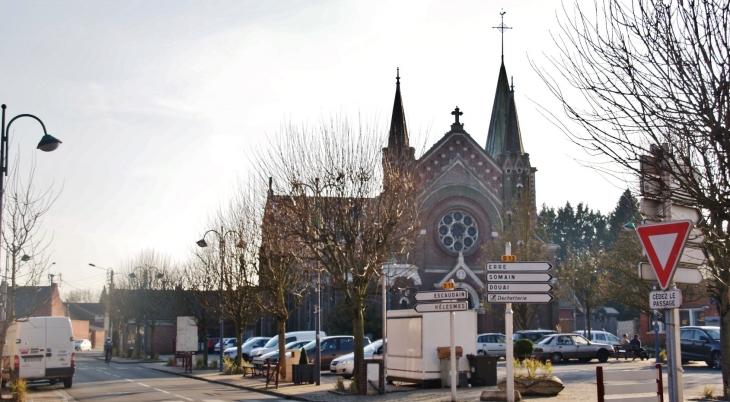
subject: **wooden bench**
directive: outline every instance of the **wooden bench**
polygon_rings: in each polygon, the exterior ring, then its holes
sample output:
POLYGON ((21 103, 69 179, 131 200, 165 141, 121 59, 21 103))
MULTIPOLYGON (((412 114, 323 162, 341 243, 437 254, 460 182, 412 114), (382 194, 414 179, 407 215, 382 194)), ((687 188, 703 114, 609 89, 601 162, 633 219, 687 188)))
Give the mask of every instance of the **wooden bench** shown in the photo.
POLYGON ((243 378, 244 378, 248 375, 252 376, 253 378, 257 374, 255 368, 256 367, 252 364, 243 363, 241 367, 241 369, 243 372, 243 378))
POLYGON ((656 364, 654 370, 633 370, 611 371, 604 372, 601 366, 596 367, 597 392, 598 402, 663 402, 663 386, 661 364, 656 364), (632 396, 625 396, 606 399, 605 396, 623 395, 627 394, 633 394, 632 396), (638 396, 634 394, 645 394, 638 396))
POLYGON ((633 344, 625 344, 623 345, 615 345, 613 346, 615 357, 617 360, 619 358, 622 353, 625 359, 627 359, 629 354, 629 353, 633 353, 633 355, 634 359, 635 358, 640 356, 636 353, 638 351, 633 344))

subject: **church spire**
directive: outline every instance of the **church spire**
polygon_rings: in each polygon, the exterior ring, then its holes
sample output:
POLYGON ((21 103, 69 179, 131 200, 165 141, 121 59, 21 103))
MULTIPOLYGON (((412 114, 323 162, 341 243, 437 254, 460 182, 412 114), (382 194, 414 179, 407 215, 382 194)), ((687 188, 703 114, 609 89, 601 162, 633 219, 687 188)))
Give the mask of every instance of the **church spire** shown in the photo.
POLYGON ((392 150, 399 149, 405 149, 409 147, 409 141, 404 110, 400 90, 400 81, 399 68, 397 68, 396 87, 396 91, 392 115, 390 131, 388 141, 388 148, 392 150))
POLYGON ((521 138, 521 134, 519 124, 514 97, 514 87, 510 88, 509 82, 503 62, 501 65, 495 94, 487 140, 486 149, 487 153, 496 160, 500 154, 507 153, 512 153, 520 155, 524 154, 521 138))

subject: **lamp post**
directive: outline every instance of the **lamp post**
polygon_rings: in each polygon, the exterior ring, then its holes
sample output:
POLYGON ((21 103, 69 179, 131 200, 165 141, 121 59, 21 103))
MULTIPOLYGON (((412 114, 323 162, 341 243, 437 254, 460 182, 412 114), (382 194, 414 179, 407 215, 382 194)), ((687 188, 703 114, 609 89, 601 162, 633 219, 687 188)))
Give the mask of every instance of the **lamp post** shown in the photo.
POLYGON ((108 295, 108 306, 105 319, 105 338, 112 338, 113 343, 115 343, 113 338, 112 329, 113 326, 112 321, 112 313, 111 315, 113 301, 112 296, 114 285, 114 270, 110 267, 108 268, 100 267, 90 262, 88 265, 95 268, 107 271, 107 275, 109 276, 110 283, 108 295))
MULTIPOLYGON (((223 289, 223 283, 225 260, 225 249, 226 245, 225 240, 225 236, 232 233, 239 234, 232 230, 225 232, 223 227, 221 226, 220 232, 213 229, 206 231, 200 240, 195 243, 200 247, 204 248, 208 246, 207 242, 205 241, 205 237, 207 234, 212 232, 218 236, 220 252, 220 287, 219 289, 222 295, 223 289)), ((224 322, 222 296, 220 296, 219 301, 221 308, 219 344, 220 345, 219 352, 220 359, 219 366, 219 372, 223 371, 222 357, 223 349, 224 322)), ((240 233, 239 236, 239 240, 235 247, 243 249, 247 246, 240 238, 240 233)))

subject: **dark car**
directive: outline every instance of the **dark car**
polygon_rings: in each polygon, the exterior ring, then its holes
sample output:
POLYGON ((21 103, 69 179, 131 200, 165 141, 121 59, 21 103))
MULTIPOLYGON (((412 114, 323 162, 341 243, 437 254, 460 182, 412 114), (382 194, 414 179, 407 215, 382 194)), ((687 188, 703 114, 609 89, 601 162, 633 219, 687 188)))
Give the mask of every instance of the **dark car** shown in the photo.
POLYGON ((716 326, 688 326, 680 328, 680 334, 681 356, 682 362, 695 361, 704 361, 711 368, 721 369, 721 357, 720 328, 716 326))
POLYGON ((530 330, 518 331, 513 334, 513 343, 521 339, 525 338, 530 340, 534 343, 542 337, 546 335, 557 334, 558 332, 554 330, 536 329, 538 330, 530 330))
MULTIPOLYGON (((329 370, 332 360, 340 356, 353 352, 354 348, 354 336, 342 336, 327 336, 320 339, 321 347, 321 369, 329 370)), ((303 347, 305 349, 310 362, 314 363, 316 352, 316 341, 312 341, 303 347)), ((371 345, 371 340, 365 336, 363 346, 371 345)))
POLYGON ((209 338, 207 342, 207 347, 208 353, 213 353, 215 345, 219 342, 219 338, 209 338))

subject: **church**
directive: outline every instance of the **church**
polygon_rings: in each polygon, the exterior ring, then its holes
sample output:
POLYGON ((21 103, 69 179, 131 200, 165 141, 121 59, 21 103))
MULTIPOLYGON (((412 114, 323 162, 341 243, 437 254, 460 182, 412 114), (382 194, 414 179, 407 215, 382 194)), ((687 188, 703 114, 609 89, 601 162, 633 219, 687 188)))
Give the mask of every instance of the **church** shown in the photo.
MULTIPOLYGON (((479 310, 478 332, 504 332, 504 305, 493 305, 488 310, 482 304, 483 292, 486 285, 486 261, 485 246, 499 237, 499 232, 509 220, 509 207, 522 197, 530 197, 534 205, 536 168, 532 166, 523 145, 515 99, 514 87, 509 84, 507 72, 502 58, 492 107, 486 144, 478 144, 465 129, 464 122, 468 120, 457 106, 452 112, 454 121, 441 139, 416 160, 409 139, 399 72, 396 78, 396 88, 387 148, 383 149, 384 155, 405 155, 417 168, 423 187, 421 194, 421 245, 411 261, 394 261, 384 267, 390 285, 388 309, 409 309, 415 304, 414 293, 420 290, 441 289, 444 283, 453 280, 457 289, 466 289, 469 295, 469 308, 479 310)), ((533 325, 552 329, 558 323, 557 306, 551 307, 546 306, 539 316, 541 320, 533 325)))

